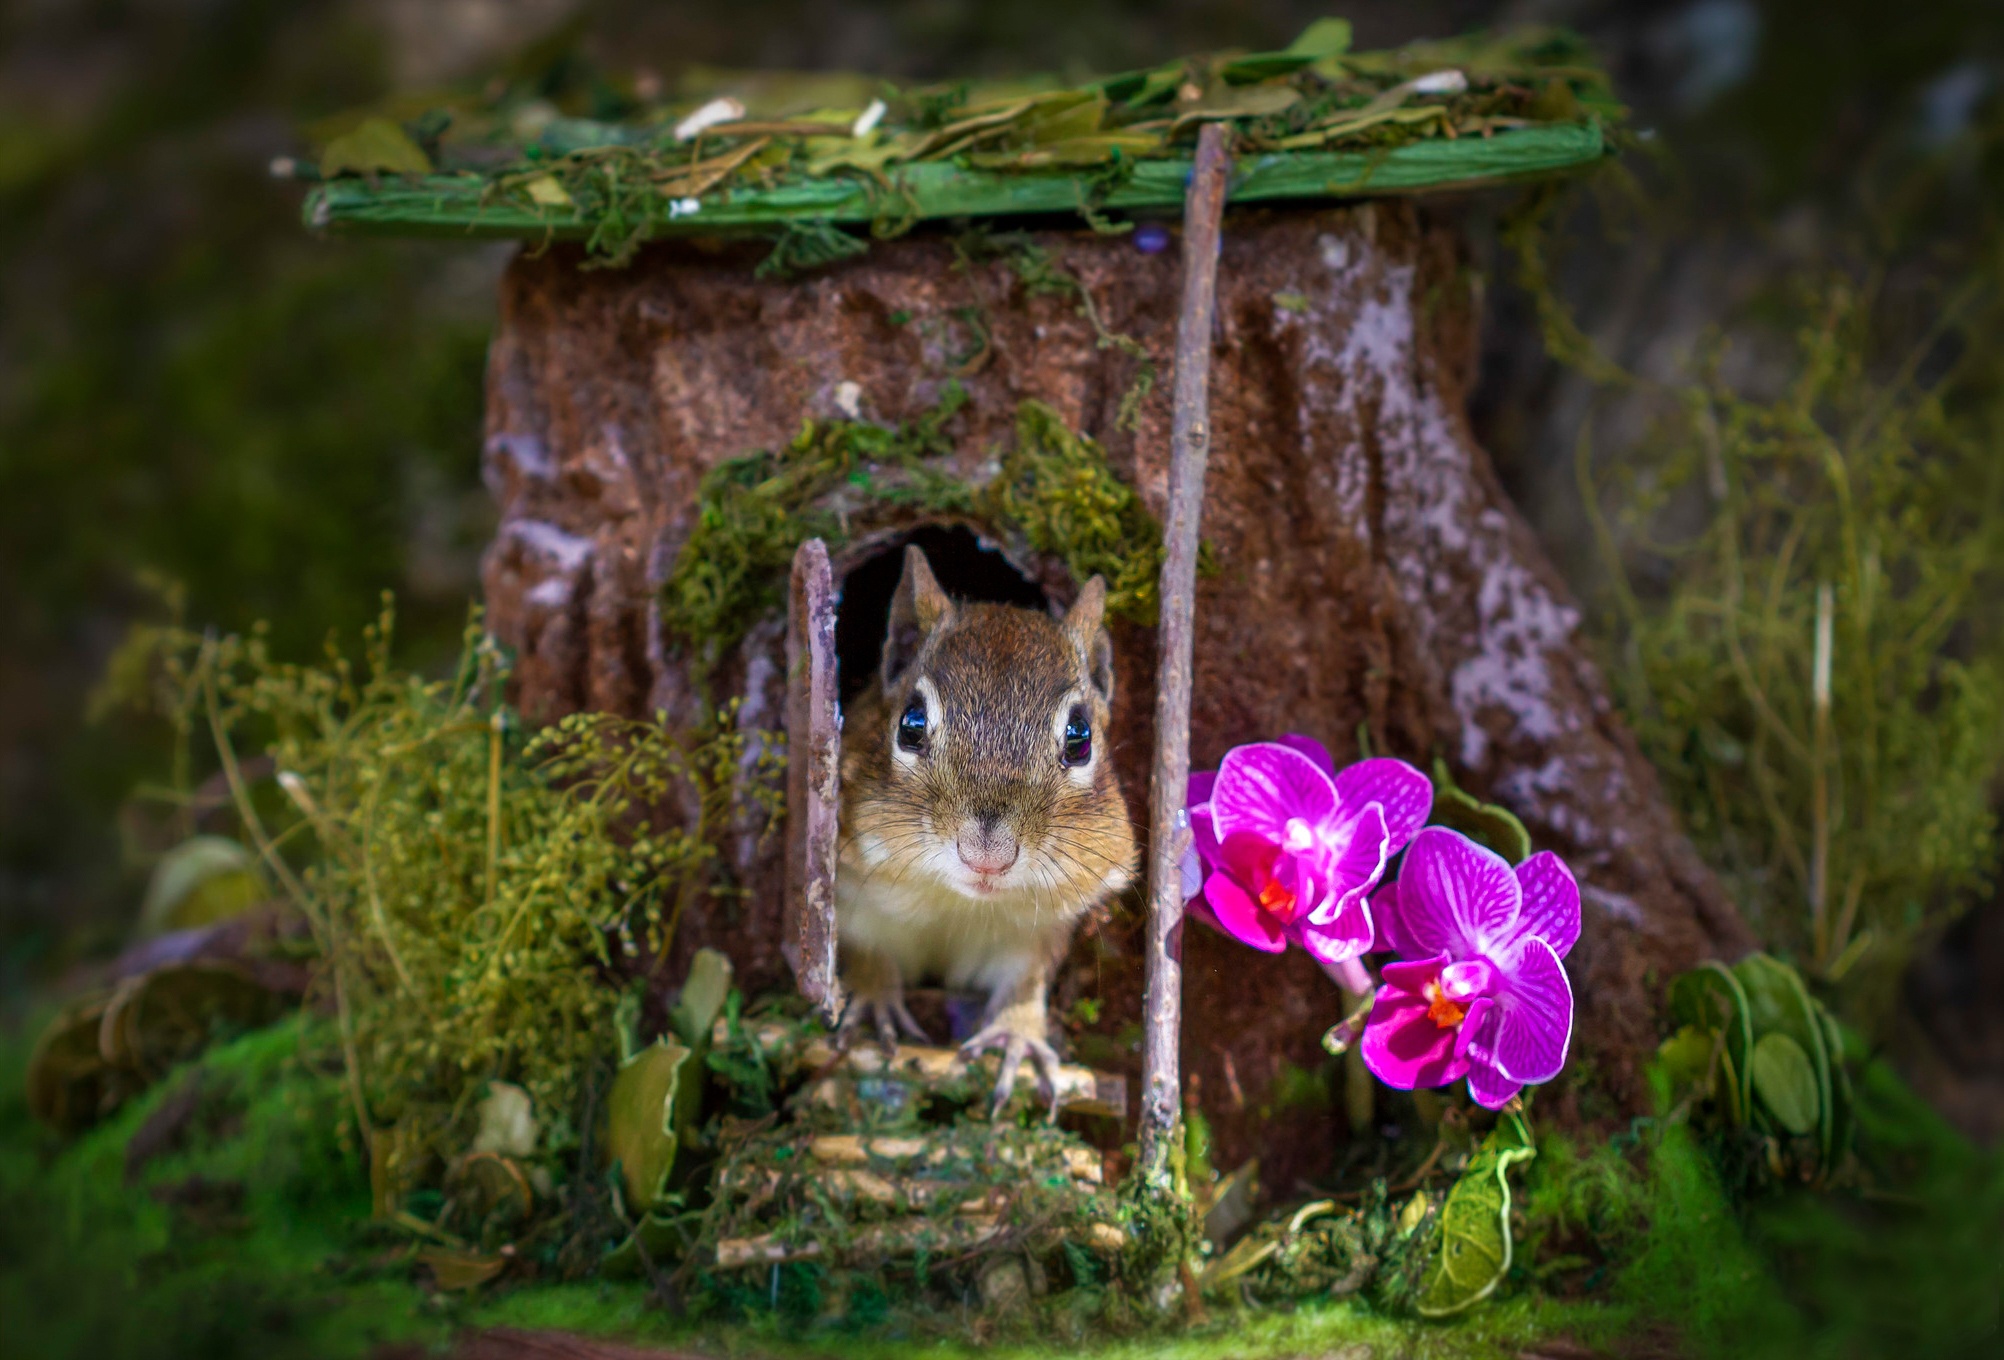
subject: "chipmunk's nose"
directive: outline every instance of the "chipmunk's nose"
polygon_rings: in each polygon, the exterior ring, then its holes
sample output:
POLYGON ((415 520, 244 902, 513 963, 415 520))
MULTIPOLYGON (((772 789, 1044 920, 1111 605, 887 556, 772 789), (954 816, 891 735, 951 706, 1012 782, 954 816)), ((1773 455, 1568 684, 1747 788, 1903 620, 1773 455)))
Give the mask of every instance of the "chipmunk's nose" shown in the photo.
POLYGON ((964 823, 956 839, 956 848, 960 859, 967 868, 978 874, 1001 874, 1011 868, 1019 856, 1020 846, 1015 836, 997 817, 990 815, 970 819, 964 823))

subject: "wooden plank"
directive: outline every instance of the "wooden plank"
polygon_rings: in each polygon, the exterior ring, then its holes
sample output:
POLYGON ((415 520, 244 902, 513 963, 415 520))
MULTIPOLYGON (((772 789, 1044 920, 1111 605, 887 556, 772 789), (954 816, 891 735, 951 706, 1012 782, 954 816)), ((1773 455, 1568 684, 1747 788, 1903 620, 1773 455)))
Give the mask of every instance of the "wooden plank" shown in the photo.
MULTIPOLYGON (((856 1076, 900 1078, 923 1086, 967 1082, 975 1072, 990 1073, 998 1061, 992 1054, 969 1060, 956 1048, 904 1044, 889 1052, 875 1044, 859 1044, 843 1053, 825 1035, 798 1036, 798 1031, 782 1022, 768 1021, 748 1026, 749 1034, 775 1063, 788 1070, 816 1073, 824 1083, 831 1079, 856 1076)), ((1124 1119, 1127 1108, 1126 1078, 1073 1064, 1061 1064, 1055 1075, 1059 1109, 1124 1119)), ((720 1047, 731 1041, 727 1022, 720 1018, 713 1028, 712 1043, 720 1047)))
POLYGON ((784 951, 803 995, 832 1026, 843 1008, 838 971, 834 891, 839 815, 840 742, 835 645, 835 606, 830 564, 825 542, 816 537, 801 544, 794 557, 787 638, 788 676, 787 721, 789 750, 787 890, 784 951))
MULTIPOLYGON (((1230 192, 1231 203, 1353 198, 1431 192, 1576 170, 1598 161, 1609 152, 1599 124, 1590 122, 1505 130, 1488 137, 1422 140, 1381 151, 1263 153, 1238 159, 1230 192)), ((922 162, 895 169, 896 200, 874 184, 857 178, 802 179, 762 189, 731 188, 704 197, 694 211, 650 224, 654 237, 774 230, 789 220, 860 224, 888 214, 926 219, 1077 212, 1088 192, 1088 179, 1070 172, 985 171, 943 162, 922 162)), ((492 195, 489 180, 478 174, 368 180, 345 177, 314 186, 301 209, 307 225, 331 230, 538 240, 587 238, 601 223, 593 214, 536 207, 521 197, 492 195)), ((1120 211, 1179 208, 1195 162, 1189 157, 1143 161, 1097 205, 1120 211)))
POLYGON ((1169 1153, 1180 1117, 1179 1047, 1182 976, 1171 942, 1184 917, 1181 859, 1191 837, 1186 807, 1195 583, 1204 483, 1210 443, 1208 392, 1222 219, 1232 165, 1227 127, 1214 122, 1203 127, 1183 221, 1183 285, 1175 354, 1168 514, 1164 526, 1164 559, 1160 577, 1155 754, 1151 792, 1140 1144, 1140 1164, 1145 1184, 1158 1193, 1169 1190, 1169 1153))

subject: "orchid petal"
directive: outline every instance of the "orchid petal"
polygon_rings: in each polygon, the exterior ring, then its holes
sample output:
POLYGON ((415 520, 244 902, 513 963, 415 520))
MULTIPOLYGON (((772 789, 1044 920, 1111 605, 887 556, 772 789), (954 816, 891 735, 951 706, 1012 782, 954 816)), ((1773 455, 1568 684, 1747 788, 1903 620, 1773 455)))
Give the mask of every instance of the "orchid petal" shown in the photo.
POLYGON ((1506 982, 1499 995, 1499 1018, 1494 1053, 1494 1066, 1511 1079, 1528 1085, 1549 1081, 1563 1068, 1569 1046, 1573 1015, 1573 999, 1568 978, 1555 950, 1542 939, 1527 937, 1518 941, 1510 954, 1499 961, 1506 982))
POLYGON ((1276 953, 1285 951, 1286 939, 1279 924, 1267 913, 1225 872, 1211 874, 1204 886, 1204 896, 1223 931, 1243 943, 1265 952, 1276 953))
POLYGON ((1335 762, 1327 747, 1315 739, 1304 734, 1292 733, 1276 738, 1276 744, 1283 745, 1298 751, 1309 758, 1324 773, 1333 777, 1336 773, 1335 762))
POLYGON ((1500 1110, 1521 1091, 1523 1083, 1514 1081, 1491 1069, 1470 1063, 1467 1073, 1469 1094, 1476 1103, 1490 1110, 1500 1110))
POLYGON ((1381 805, 1392 852, 1396 852, 1410 842, 1424 824, 1431 810, 1433 787, 1425 775, 1406 762, 1389 758, 1377 758, 1356 762, 1335 775, 1334 783, 1340 805, 1346 810, 1374 802, 1381 805))
POLYGON ((1397 879, 1389 879, 1381 885, 1369 900, 1375 932, 1371 952, 1394 952, 1408 956, 1421 954, 1425 952, 1410 944, 1403 932, 1400 923, 1401 908, 1397 879))
POLYGON ((1567 955, 1577 940, 1581 926, 1581 899, 1578 885, 1571 871, 1558 856, 1547 850, 1529 857, 1514 870, 1523 895, 1522 909, 1517 926, 1519 935, 1530 935, 1544 940, 1561 959, 1567 955))
POLYGON ((1319 923, 1332 921, 1354 904, 1361 905, 1364 897, 1381 877, 1389 856, 1383 812, 1378 804, 1369 804, 1345 826, 1334 833, 1329 842, 1330 856, 1326 863, 1324 897, 1315 902, 1308 916, 1319 923))
POLYGON ((1224 758, 1210 799, 1219 840, 1227 840, 1235 834, 1255 834, 1277 844, 1283 840, 1288 821, 1299 817, 1313 827, 1328 823, 1338 804, 1332 781, 1310 758, 1289 747, 1273 743, 1256 743, 1233 748, 1224 758))
POLYGON ((1426 827, 1413 838, 1400 871, 1400 931, 1410 944, 1429 953, 1444 952, 1459 958, 1496 954, 1499 947, 1513 941, 1521 903, 1521 888, 1505 859, 1457 832, 1440 827, 1426 827))
POLYGON ((1186 805, 1193 808, 1210 800, 1217 778, 1217 771, 1205 771, 1193 770, 1187 775, 1186 790, 1186 805))
POLYGON ((1188 809, 1191 827, 1191 848, 1206 866, 1215 866, 1221 861, 1221 852, 1215 828, 1215 822, 1210 802, 1191 805, 1188 809))
POLYGON ((1445 954, 1428 959, 1394 961, 1386 964, 1381 971, 1385 984, 1419 996, 1426 985, 1435 981, 1448 960, 1445 954))
POLYGON ((1453 962, 1442 969, 1440 983, 1443 995, 1457 1003, 1464 1004, 1492 994, 1498 981, 1497 970, 1487 960, 1478 958, 1453 962))
POLYGON ((1496 1001, 1488 997, 1479 997, 1470 1003, 1458 1031, 1456 1047, 1457 1056, 1493 1067, 1494 1030, 1497 1006, 1496 1001))
POLYGON ((1469 1070, 1466 1061, 1455 1055, 1456 1030, 1437 1026, 1428 1015, 1428 1001, 1393 984, 1379 990, 1358 1048, 1368 1069, 1384 1083, 1398 1089, 1445 1085, 1458 1079, 1469 1070))
POLYGON ((1318 924, 1308 917, 1298 918, 1287 929, 1287 936, 1327 968, 1353 961, 1369 951, 1374 937, 1374 928, 1368 904, 1361 899, 1355 899, 1348 910, 1341 911, 1330 922, 1318 924))

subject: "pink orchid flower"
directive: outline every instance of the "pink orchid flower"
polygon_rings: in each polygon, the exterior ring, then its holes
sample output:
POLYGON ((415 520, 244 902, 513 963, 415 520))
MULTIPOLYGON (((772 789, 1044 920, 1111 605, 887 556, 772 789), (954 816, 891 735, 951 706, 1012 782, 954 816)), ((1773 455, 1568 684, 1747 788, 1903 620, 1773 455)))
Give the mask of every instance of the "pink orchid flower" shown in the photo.
POLYGON ((1188 787, 1193 846, 1184 863, 1184 887, 1190 913, 1255 949, 1277 953, 1296 943, 1355 990, 1368 990, 1368 978, 1353 961, 1371 948, 1375 932, 1367 896, 1389 861, 1423 826, 1431 808, 1432 785, 1418 770, 1395 758, 1364 760, 1337 772, 1327 749, 1311 738, 1291 734, 1277 742, 1242 745, 1228 752, 1217 771, 1192 773, 1188 787))
POLYGON ((1412 840, 1397 880, 1376 895, 1378 947, 1394 949, 1402 960, 1387 964, 1361 1042, 1362 1059, 1379 1079, 1399 1090, 1447 1085, 1466 1076, 1472 1099, 1488 1109, 1500 1109, 1526 1085, 1550 1081, 1564 1066, 1572 1027, 1573 997, 1562 961, 1580 932, 1580 893, 1570 870, 1550 851, 1534 855, 1513 869, 1502 856, 1447 828, 1427 827, 1412 840))

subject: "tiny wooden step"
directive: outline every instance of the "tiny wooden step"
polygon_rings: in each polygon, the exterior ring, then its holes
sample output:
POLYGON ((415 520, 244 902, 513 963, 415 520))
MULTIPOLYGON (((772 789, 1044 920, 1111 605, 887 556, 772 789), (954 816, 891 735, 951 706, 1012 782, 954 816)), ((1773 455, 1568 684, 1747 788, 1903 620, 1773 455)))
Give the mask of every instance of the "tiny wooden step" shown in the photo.
MULTIPOLYGON (((746 1027, 769 1059, 792 1070, 816 1074, 816 1083, 808 1098, 816 1104, 832 1104, 839 1098, 839 1088, 830 1082, 837 1077, 891 1077, 927 1087, 943 1087, 983 1077, 992 1083, 1000 1062, 990 1054, 969 1061, 958 1049, 924 1045, 901 1045, 887 1053, 880 1045, 862 1040, 844 1052, 825 1035, 801 1036, 797 1028, 782 1021, 765 1021, 746 1027)), ((1126 1078, 1073 1064, 1061 1064, 1054 1075, 1058 1110, 1124 1119, 1127 1111, 1126 1078)), ((712 1034, 715 1046, 729 1043, 729 1024, 720 1018, 712 1034)), ((1020 1089, 1034 1086, 1034 1075, 1027 1070, 1019 1078, 1020 1089)))

